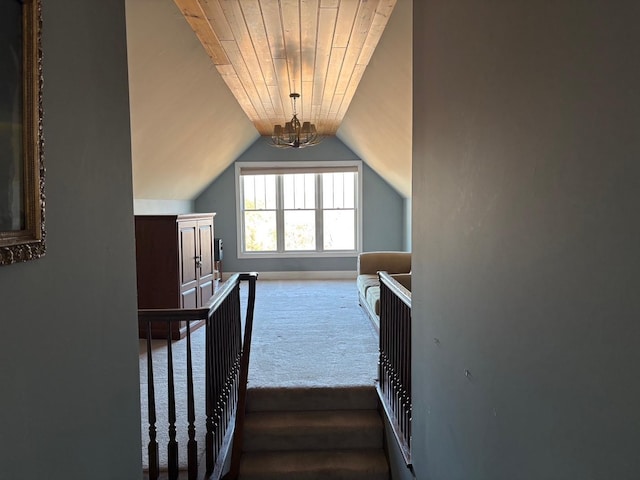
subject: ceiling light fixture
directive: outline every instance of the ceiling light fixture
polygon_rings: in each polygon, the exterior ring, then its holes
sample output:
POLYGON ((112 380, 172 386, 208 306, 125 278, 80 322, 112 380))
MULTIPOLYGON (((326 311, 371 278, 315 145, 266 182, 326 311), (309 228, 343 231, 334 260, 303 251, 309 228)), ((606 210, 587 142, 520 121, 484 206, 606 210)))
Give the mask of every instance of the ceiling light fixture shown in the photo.
POLYGON ((285 123, 284 128, 280 125, 274 125, 272 140, 272 145, 278 147, 284 148, 288 147, 297 148, 302 148, 318 144, 320 141, 315 125, 308 122, 301 123, 297 118, 296 105, 296 100, 300 97, 300 93, 292 93, 288 96, 292 99, 293 111, 293 116, 291 121, 285 123))

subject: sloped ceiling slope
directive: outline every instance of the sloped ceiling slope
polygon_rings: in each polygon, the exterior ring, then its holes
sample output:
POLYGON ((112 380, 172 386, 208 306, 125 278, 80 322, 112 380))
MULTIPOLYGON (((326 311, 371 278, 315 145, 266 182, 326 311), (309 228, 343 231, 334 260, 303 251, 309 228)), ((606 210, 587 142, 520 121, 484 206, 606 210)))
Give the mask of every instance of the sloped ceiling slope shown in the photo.
POLYGON ((218 73, 188 24, 172 0, 127 0, 126 4, 132 143, 134 198, 139 199, 157 199, 190 200, 196 196, 260 136, 218 73))
POLYGON ((336 135, 405 198, 411 198, 412 117, 412 0, 398 0, 382 37, 370 61, 341 126, 336 135))

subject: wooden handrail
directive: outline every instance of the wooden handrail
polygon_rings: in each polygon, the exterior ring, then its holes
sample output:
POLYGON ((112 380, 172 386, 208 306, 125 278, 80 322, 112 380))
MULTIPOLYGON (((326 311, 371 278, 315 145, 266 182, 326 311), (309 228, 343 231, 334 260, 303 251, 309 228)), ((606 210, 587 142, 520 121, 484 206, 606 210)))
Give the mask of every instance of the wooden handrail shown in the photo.
POLYGON ((138 309, 138 319, 146 321, 167 321, 172 322, 205 320, 213 314, 221 305, 239 281, 248 280, 244 276, 254 275, 257 279, 257 273, 249 274, 236 274, 220 285, 215 293, 204 307, 191 309, 182 308, 164 309, 138 309))
POLYGON ((393 295, 394 295, 407 306, 410 308, 412 304, 411 299, 411 292, 400 283, 396 280, 388 272, 384 271, 378 272, 380 282, 385 284, 385 285, 393 295))
MULTIPOLYGON (((244 408, 255 299, 257 272, 233 275, 217 289, 215 294, 204 307, 195 309, 139 309, 138 319, 147 326, 147 349, 149 428, 149 480, 159 479, 158 446, 156 439, 156 419, 151 337, 151 322, 186 322, 187 364, 187 400, 188 440, 187 444, 188 478, 192 480, 205 479, 220 480, 231 441, 235 432, 241 432, 244 419, 244 408), (195 439, 196 425, 192 368, 190 323, 205 320, 205 344, 206 419, 198 424, 206 431, 205 440, 206 467, 204 473, 198 474, 197 443, 195 439), (242 280, 248 282, 249 287, 243 336, 242 332, 239 287, 242 280)), ((169 412, 168 479, 178 479, 178 445, 176 441, 176 421, 171 332, 168 327, 167 347, 169 412)))
POLYGON ((398 282, 386 272, 379 272, 380 292, 380 323, 379 336, 380 348, 379 375, 377 390, 383 408, 406 464, 411 468, 411 427, 412 405, 411 382, 411 292, 398 282))

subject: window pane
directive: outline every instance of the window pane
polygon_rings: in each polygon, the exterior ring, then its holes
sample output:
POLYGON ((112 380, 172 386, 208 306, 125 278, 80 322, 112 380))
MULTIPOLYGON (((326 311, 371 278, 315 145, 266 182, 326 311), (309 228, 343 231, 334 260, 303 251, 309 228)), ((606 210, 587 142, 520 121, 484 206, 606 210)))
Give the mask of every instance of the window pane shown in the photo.
POLYGON ((245 210, 276 209, 276 196, 275 189, 276 175, 251 175, 243 177, 244 205, 245 210))
POLYGON ((355 173, 351 172, 340 172, 338 173, 327 173, 323 174, 323 204, 324 208, 355 208, 355 173))
POLYGON ((323 210, 323 241, 324 243, 323 248, 326 250, 355 250, 355 210, 323 210))
POLYGON ((273 210, 277 209, 276 202, 276 187, 277 175, 267 175, 266 178, 266 186, 265 190, 266 198, 266 209, 273 210))
POLYGON ((294 180, 293 175, 283 175, 283 204, 285 209, 295 209, 294 194, 295 196, 294 180))
POLYGON ((325 173, 322 178, 323 198, 323 208, 334 208, 334 204, 333 200, 334 196, 334 186, 333 175, 329 173, 325 173))
POLYGON ((355 192, 355 188, 356 174, 352 172, 348 172, 343 174, 344 182, 343 181, 344 193, 344 208, 355 208, 356 204, 355 201, 356 197, 355 192))
POLYGON ((311 209, 315 207, 315 174, 285 174, 283 177, 283 197, 285 209, 311 209))
POLYGON ((315 250, 315 211, 303 210, 284 211, 284 236, 285 250, 315 250))
POLYGON ((246 176, 242 178, 243 182, 244 205, 244 209, 247 210, 247 209, 251 210, 255 209, 256 204, 255 197, 255 180, 253 176, 246 176))
POLYGON ((343 174, 339 173, 335 173, 337 174, 333 174, 334 182, 334 204, 333 208, 344 208, 344 179, 343 174))
POLYGON ((294 175, 295 195, 294 204, 294 208, 305 208, 305 188, 304 175, 294 175))
POLYGON ((244 237, 245 245, 245 251, 277 251, 276 228, 276 215, 275 211, 247 211, 244 213, 245 225, 244 237))
POLYGON ((266 209, 265 194, 265 176, 257 176, 255 179, 255 209, 266 209))
POLYGON ((311 209, 315 208, 316 200, 315 196, 316 188, 316 174, 306 174, 305 177, 305 199, 304 208, 311 209))

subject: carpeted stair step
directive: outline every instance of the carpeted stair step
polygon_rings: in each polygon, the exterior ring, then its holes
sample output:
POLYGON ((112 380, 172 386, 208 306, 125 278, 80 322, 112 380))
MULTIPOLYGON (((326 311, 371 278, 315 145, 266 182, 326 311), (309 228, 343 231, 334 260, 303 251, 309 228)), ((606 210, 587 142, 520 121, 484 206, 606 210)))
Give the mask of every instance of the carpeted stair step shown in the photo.
POLYGON ((387 460, 382 449, 368 450, 355 450, 294 451, 280 452, 247 452, 242 455, 239 480, 329 480, 333 479, 350 480, 388 480, 389 476, 387 460))
POLYGON ((389 468, 383 448, 383 424, 378 409, 378 396, 373 386, 329 388, 250 388, 247 393, 247 409, 244 423, 243 448, 240 464, 240 480, 389 480, 389 468))
POLYGON ((317 411, 267 412, 251 412, 247 414, 244 426, 244 451, 307 450, 342 449, 382 449, 383 431, 382 421, 377 410, 315 410, 317 411))
POLYGON ((369 410, 378 408, 378 398, 374 386, 356 386, 349 387, 328 388, 324 387, 260 388, 248 388, 246 412, 263 411, 301 411, 324 410, 369 410))

